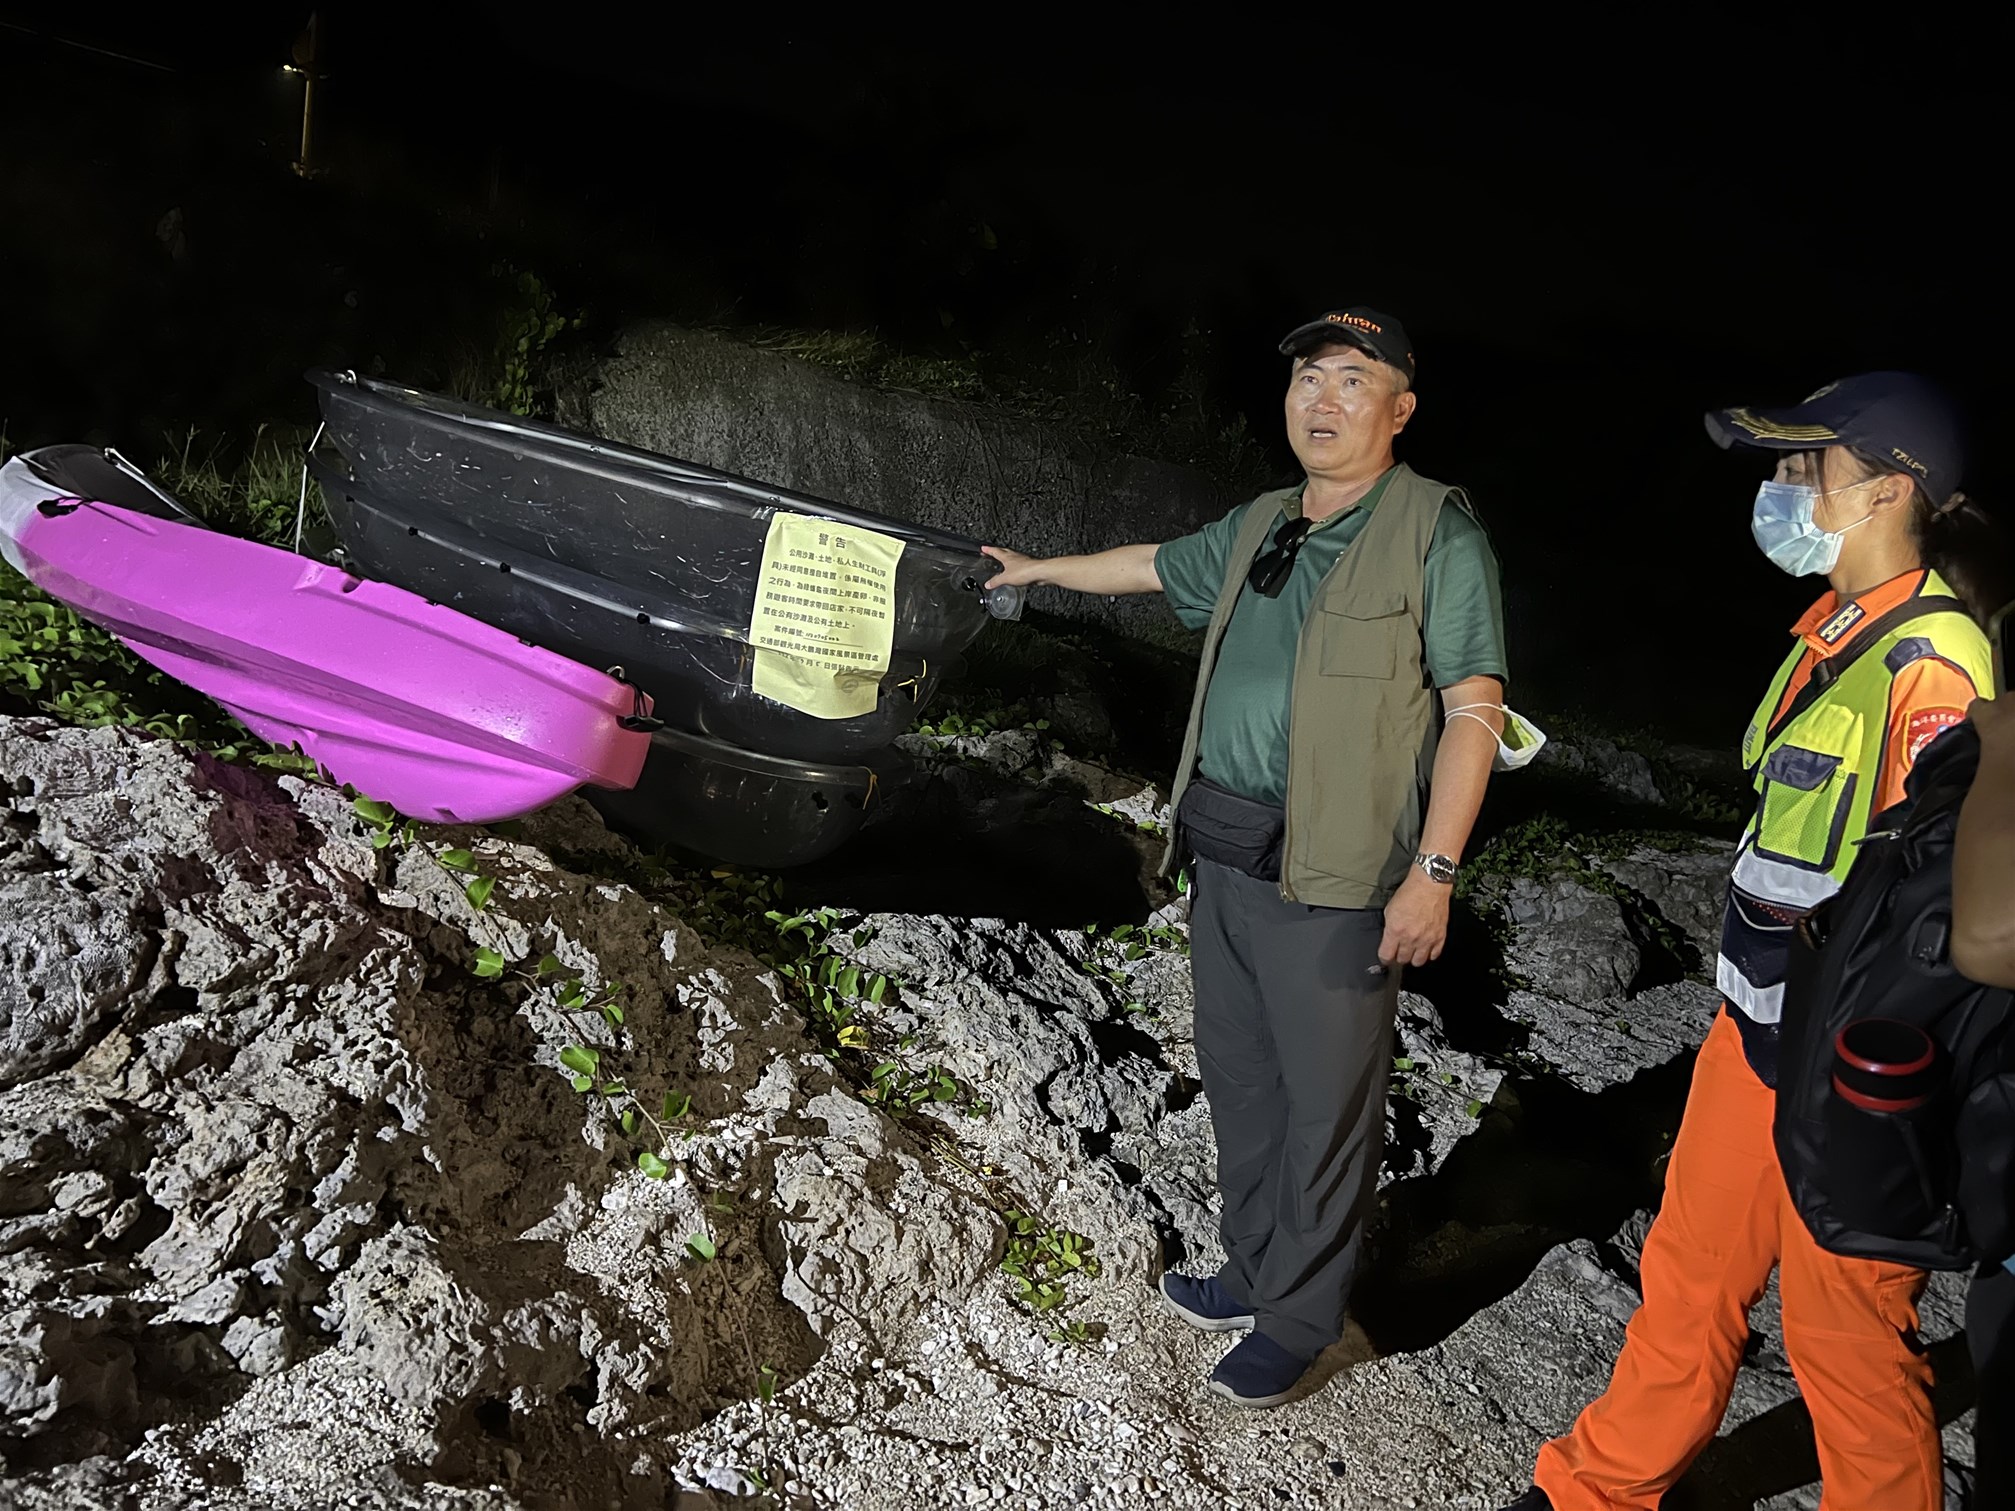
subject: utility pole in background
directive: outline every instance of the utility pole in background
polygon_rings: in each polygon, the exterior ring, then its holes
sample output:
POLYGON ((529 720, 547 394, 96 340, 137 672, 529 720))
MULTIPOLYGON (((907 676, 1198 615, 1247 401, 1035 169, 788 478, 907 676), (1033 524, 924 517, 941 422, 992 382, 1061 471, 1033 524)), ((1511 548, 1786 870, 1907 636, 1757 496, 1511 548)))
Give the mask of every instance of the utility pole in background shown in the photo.
POLYGON ((319 12, 311 13, 305 30, 293 43, 291 61, 283 66, 284 71, 303 78, 301 133, 299 153, 292 166, 297 175, 308 180, 319 177, 327 170, 314 159, 314 116, 318 85, 329 77, 321 68, 323 53, 321 46, 319 12))

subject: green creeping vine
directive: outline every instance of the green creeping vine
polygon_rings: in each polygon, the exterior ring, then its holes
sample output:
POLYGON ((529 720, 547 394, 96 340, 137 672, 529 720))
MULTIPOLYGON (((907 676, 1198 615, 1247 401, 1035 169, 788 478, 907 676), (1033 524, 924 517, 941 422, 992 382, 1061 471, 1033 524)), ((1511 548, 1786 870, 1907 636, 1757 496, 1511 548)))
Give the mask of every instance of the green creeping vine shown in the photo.
MULTIPOLYGON (((661 857, 640 855, 611 865, 610 857, 556 854, 554 860, 583 872, 609 876, 668 903, 712 945, 743 949, 771 970, 855 1095, 914 1128, 934 1154, 974 1176, 1010 1232, 1002 1267, 1015 1281, 1017 1300, 1036 1318, 1051 1315, 1066 1302, 1069 1277, 1096 1277, 1101 1271, 1089 1237, 1044 1223, 990 1166, 974 1169, 940 1120, 914 1121, 913 1115, 930 1106, 983 1118, 993 1109, 941 1065, 913 1060, 914 1034, 890 1042, 874 1011, 900 1000, 901 979, 861 969, 844 951, 861 949, 874 938, 871 926, 850 923, 836 908, 784 910, 779 879, 721 868, 707 872, 675 867, 661 857)), ((561 1068, 577 1092, 606 1099, 626 1137, 649 1134, 634 1163, 647 1177, 666 1178, 680 1142, 695 1135, 690 1095, 666 1092, 655 1106, 610 1065, 610 1052, 574 1041, 561 1050, 561 1068)), ((553 992, 559 1009, 622 1028, 621 986, 612 982, 592 994, 581 977, 552 955, 515 972, 498 951, 479 949, 474 974, 491 979, 512 975, 536 989, 553 992)), ((1179 931, 1124 926, 1110 937, 1120 950, 1182 947, 1179 931)), ((1061 1322, 1048 1334, 1053 1341, 1082 1345, 1095 1339, 1097 1328, 1079 1321, 1061 1322)), ((709 1264, 718 1252, 714 1236, 703 1231, 687 1240, 688 1261, 709 1264)), ((777 1385, 775 1370, 752 1364, 758 1394, 767 1401, 777 1385)), ((435 858, 452 870, 467 853, 450 850, 435 858)))
POLYGON ((1541 881, 1563 876, 1596 893, 1616 900, 1660 950, 1697 978, 1702 965, 1697 947, 1678 927, 1667 921, 1649 901, 1594 862, 1621 859, 1643 844, 1678 851, 1699 849, 1702 840, 1695 834, 1649 829, 1620 831, 1596 835, 1575 832, 1558 816, 1547 814, 1518 823, 1493 838, 1460 868, 1454 890, 1455 900, 1466 904, 1500 940, 1508 933, 1508 922, 1488 894, 1504 878, 1523 877, 1541 881))
POLYGON ((1164 839, 1168 836, 1167 826, 1151 818, 1135 818, 1121 811, 1111 804, 1093 804, 1095 811, 1132 825, 1139 830, 1164 839))
MULTIPOLYGON (((1415 1070, 1426 1070, 1409 1056, 1397 1056, 1392 1060, 1393 1074, 1390 1089, 1391 1094, 1424 1106, 1427 1099, 1425 1082, 1413 1078, 1415 1070)), ((1465 1104, 1464 1113, 1472 1120, 1480 1119, 1486 1105, 1479 1099, 1471 1098, 1465 1104)), ((1436 1073, 1436 1081, 1440 1087, 1453 1089, 1457 1080, 1452 1072, 1442 1071, 1436 1073)))
MULTIPOLYGON (((1086 955, 1077 962, 1079 970, 1091 977, 1123 987, 1130 982, 1131 972, 1128 968, 1153 953, 1188 955, 1189 941, 1184 931, 1169 925, 1120 925, 1100 935, 1100 925, 1088 923, 1083 930, 1092 943, 1086 955)), ((1147 1014, 1145 1004, 1130 1000, 1124 1010, 1130 1014, 1147 1014)))
MULTIPOLYGON (((675 1143, 695 1136, 690 1093, 664 1092, 655 1111, 624 1077, 606 1072, 604 1050, 575 1041, 563 1046, 557 1059, 575 1093, 602 1098, 624 1137, 633 1141, 648 1129, 644 1147, 635 1150, 634 1165, 649 1180, 667 1180, 678 1156, 675 1143)), ((514 978, 550 995, 560 1013, 619 1032, 626 1022, 621 983, 610 981, 591 991, 582 974, 548 952, 531 969, 512 969, 502 953, 486 946, 477 950, 473 974, 482 979, 514 978)), ((772 1401, 780 1376, 774 1365, 758 1360, 748 1329, 745 1304, 716 1262, 721 1256, 721 1242, 703 1214, 701 1228, 684 1238, 682 1260, 713 1276, 724 1311, 734 1323, 746 1359, 750 1384, 763 1404, 772 1401)), ((716 1191, 709 1196, 707 1209, 724 1216, 736 1212, 732 1196, 716 1191)), ((466 856, 468 852, 450 851, 435 858, 445 865, 449 856, 466 856)))
MULTIPOLYGON (((954 705, 934 721, 920 720, 912 726, 912 733, 934 737, 978 737, 1009 729, 1021 729, 1037 733, 1047 732, 1051 726, 1047 718, 1032 718, 1027 704, 1017 703, 1005 707, 997 706, 960 712, 954 705)), ((1061 749, 1061 742, 1052 738, 1048 743, 1052 748, 1061 749)))
POLYGON ((1101 1271, 1091 1240, 1070 1230, 1050 1226, 1038 1217, 1011 1209, 1001 1213, 1008 1227, 1008 1243, 1000 1268, 1015 1280, 1018 1300, 1038 1315, 1052 1311, 1068 1299, 1063 1280, 1072 1273, 1095 1278, 1101 1271))
MULTIPOLYGON (((1102 1272, 1090 1237, 1046 1222, 996 1165, 970 1163, 942 1124, 931 1126, 925 1135, 926 1146, 943 1162, 962 1171, 981 1187, 985 1203, 1002 1219, 1007 1231, 1007 1243, 999 1268, 1013 1280, 1016 1300, 1034 1319, 1052 1316, 1069 1300, 1066 1284, 1071 1277, 1094 1278, 1102 1272)), ((1103 1334, 1100 1325, 1061 1321, 1048 1332, 1049 1341, 1083 1345, 1103 1334)))

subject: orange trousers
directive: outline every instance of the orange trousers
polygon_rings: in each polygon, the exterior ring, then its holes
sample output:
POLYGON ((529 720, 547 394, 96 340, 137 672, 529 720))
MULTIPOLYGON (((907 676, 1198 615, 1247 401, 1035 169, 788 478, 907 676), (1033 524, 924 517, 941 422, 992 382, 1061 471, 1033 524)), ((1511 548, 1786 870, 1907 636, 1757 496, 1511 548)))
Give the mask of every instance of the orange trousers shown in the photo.
POLYGON ((1642 1298, 1606 1392, 1583 1411, 1568 1434, 1542 1446, 1534 1477, 1558 1511, 1654 1508, 1719 1429, 1749 1330, 1747 1317, 1778 1266, 1785 1348, 1813 1423, 1824 1488, 1823 1511, 1937 1511, 1944 1504, 1940 1443, 1930 1395, 1931 1371, 1915 1331, 1925 1273, 1899 1265, 1838 1257, 1816 1246, 1790 1200, 1770 1136, 1775 1094, 1748 1068, 1735 1022, 1720 1014, 1699 1054, 1682 1123, 1669 1163, 1661 1210, 1646 1239, 1641 1264, 1642 1298))

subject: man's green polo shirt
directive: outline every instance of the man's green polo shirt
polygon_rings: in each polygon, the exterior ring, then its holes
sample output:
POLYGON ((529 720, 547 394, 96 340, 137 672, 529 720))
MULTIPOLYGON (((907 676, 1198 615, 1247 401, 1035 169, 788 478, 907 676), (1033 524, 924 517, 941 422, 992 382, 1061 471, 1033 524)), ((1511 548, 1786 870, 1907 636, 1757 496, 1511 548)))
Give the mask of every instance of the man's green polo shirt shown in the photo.
MULTIPOLYGON (((1363 529, 1390 480, 1390 470, 1358 504, 1315 525, 1301 546, 1292 572, 1278 597, 1268 599, 1243 588, 1224 635, 1206 699, 1199 741, 1199 768, 1209 779, 1255 800, 1285 803, 1292 680, 1301 628, 1321 582, 1363 529)), ((1438 688, 1481 674, 1506 678, 1500 569, 1485 529, 1468 511, 1452 503, 1440 511, 1425 563, 1422 639, 1428 678, 1438 688)), ((1196 533, 1167 542, 1156 551, 1155 567, 1169 603, 1185 626, 1202 629, 1210 620, 1245 509, 1244 505, 1196 533)), ((1282 519, 1299 510, 1299 493, 1282 508, 1282 519)))

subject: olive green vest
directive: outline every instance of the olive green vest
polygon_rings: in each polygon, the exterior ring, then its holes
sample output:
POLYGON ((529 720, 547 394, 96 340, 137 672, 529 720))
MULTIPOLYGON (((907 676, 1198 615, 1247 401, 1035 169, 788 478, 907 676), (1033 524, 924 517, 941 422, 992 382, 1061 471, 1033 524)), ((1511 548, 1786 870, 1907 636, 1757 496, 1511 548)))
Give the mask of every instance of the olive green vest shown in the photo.
MULTIPOLYGON (((1423 658, 1424 563, 1441 509, 1448 499, 1469 508, 1462 491, 1421 477, 1400 463, 1361 533, 1343 552, 1317 591, 1299 635, 1291 690, 1285 836, 1281 872, 1282 898, 1313 905, 1362 909, 1382 906, 1404 878, 1417 851, 1440 724, 1423 658)), ((1220 645, 1253 562, 1297 488, 1262 494, 1245 511, 1204 641, 1194 697, 1173 792, 1176 805, 1195 772, 1205 699, 1220 645)), ((1171 846, 1163 871, 1177 862, 1171 846)))

